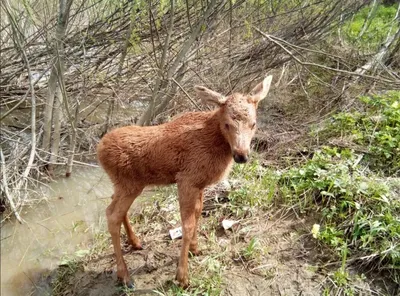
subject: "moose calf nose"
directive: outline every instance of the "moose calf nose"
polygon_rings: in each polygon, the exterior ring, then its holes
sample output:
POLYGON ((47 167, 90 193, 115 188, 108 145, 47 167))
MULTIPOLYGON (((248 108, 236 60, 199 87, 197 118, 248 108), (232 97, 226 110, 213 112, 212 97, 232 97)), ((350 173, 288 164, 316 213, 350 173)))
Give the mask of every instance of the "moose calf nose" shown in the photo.
POLYGON ((235 162, 238 163, 246 163, 248 160, 248 155, 246 154, 238 153, 234 153, 233 157, 235 162))

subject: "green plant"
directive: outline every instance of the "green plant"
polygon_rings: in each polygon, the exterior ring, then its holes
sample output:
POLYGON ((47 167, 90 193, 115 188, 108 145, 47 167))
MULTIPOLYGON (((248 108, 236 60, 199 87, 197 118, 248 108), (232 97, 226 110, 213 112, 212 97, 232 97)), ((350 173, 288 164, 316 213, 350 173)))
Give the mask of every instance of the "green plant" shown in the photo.
POLYGON ((222 276, 223 266, 221 263, 219 256, 214 257, 208 256, 205 258, 200 260, 196 260, 196 266, 194 266, 193 274, 191 276, 191 284, 189 289, 184 289, 171 282, 170 282, 165 286, 160 288, 154 292, 159 295, 165 296, 169 295, 174 296, 178 295, 179 296, 203 295, 208 296, 217 296, 221 294, 222 288, 223 278, 222 276))
POLYGON ((356 254, 376 261, 378 266, 383 267, 400 268, 400 201, 391 193, 390 186, 360 166, 360 155, 351 150, 334 147, 325 147, 315 153, 311 159, 301 166, 289 169, 281 175, 280 184, 280 191, 287 203, 292 204, 297 204, 302 211, 319 211, 322 215, 321 229, 316 236, 320 241, 337 251, 337 255, 344 257, 343 252, 356 254))
POLYGON ((349 144, 353 143, 365 149, 365 157, 363 157, 363 163, 371 169, 375 171, 380 171, 387 175, 400 175, 400 91, 391 91, 384 94, 376 95, 368 97, 361 97, 360 99, 363 104, 364 111, 360 112, 343 112, 336 115, 327 124, 321 132, 326 137, 332 137, 336 136, 345 137, 349 144))
POLYGON ((242 252, 242 255, 244 259, 248 261, 251 260, 257 259, 261 254, 261 248, 259 240, 255 237, 253 237, 250 241, 248 245, 246 247, 242 252))
POLYGON ((260 165, 258 160, 254 159, 251 162, 245 165, 234 165, 231 175, 231 179, 236 180, 240 180, 240 187, 233 190, 229 195, 229 208, 234 215, 240 217, 251 215, 260 210, 265 210, 270 208, 271 206, 277 190, 277 186, 278 178, 275 171, 265 168, 260 165))
POLYGON ((65 258, 57 270, 57 272, 51 283, 52 291, 52 295, 62 295, 65 284, 64 282, 68 280, 71 276, 79 271, 83 271, 84 269, 83 265, 83 261, 78 261, 75 259, 67 260, 65 258))
POLYGON ((347 41, 360 48, 370 50, 375 50, 384 42, 392 25, 395 27, 392 30, 394 33, 398 25, 392 22, 396 14, 397 6, 398 5, 394 4, 390 6, 378 5, 369 18, 369 14, 372 6, 366 6, 357 13, 356 13, 352 19, 345 24, 343 29, 347 41))

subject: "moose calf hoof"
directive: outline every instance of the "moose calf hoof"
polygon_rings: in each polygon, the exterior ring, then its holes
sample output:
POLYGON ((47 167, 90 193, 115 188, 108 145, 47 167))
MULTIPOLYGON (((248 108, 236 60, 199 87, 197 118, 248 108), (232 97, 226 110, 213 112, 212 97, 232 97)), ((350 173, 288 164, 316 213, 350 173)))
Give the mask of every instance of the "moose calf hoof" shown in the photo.
POLYGON ((118 283, 123 285, 129 288, 133 288, 134 286, 134 285, 126 269, 125 271, 121 272, 117 272, 117 275, 118 283))
POLYGON ((202 252, 200 251, 196 248, 197 249, 189 250, 191 252, 189 254, 192 256, 198 256, 202 254, 202 252))
POLYGON ((184 289, 186 289, 189 285, 189 280, 187 272, 186 273, 182 272, 181 273, 179 269, 177 270, 176 279, 181 287, 184 289))
POLYGON ((143 250, 143 247, 140 241, 135 242, 131 240, 128 240, 128 244, 131 245, 133 251, 134 250, 143 250))
POLYGON ((133 289, 135 289, 135 285, 134 285, 133 281, 129 280, 129 281, 125 283, 121 280, 119 278, 119 284, 129 289, 135 290, 133 289))

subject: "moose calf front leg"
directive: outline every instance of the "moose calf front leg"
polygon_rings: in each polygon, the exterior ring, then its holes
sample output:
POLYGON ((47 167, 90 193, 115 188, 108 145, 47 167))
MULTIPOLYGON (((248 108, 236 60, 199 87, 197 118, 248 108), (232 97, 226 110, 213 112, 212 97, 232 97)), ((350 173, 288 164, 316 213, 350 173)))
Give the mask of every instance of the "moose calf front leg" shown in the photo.
POLYGON ((199 220, 203 207, 203 190, 201 190, 199 196, 199 197, 196 202, 195 211, 195 231, 194 229, 192 240, 189 247, 189 251, 193 254, 192 255, 196 256, 200 254, 200 252, 198 249, 198 236, 199 220))
POLYGON ((195 188, 191 187, 187 184, 178 184, 179 196, 180 211, 183 231, 183 235, 181 251, 178 267, 177 271, 176 278, 181 286, 185 288, 189 285, 188 268, 188 259, 189 249, 193 239, 196 225, 196 208, 200 194, 200 190, 195 188))

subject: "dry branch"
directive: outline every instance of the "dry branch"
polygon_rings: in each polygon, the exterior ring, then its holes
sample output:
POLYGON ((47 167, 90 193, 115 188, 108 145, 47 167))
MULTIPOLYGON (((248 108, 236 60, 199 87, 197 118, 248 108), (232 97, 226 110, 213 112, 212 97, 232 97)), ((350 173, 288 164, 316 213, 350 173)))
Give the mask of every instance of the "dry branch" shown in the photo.
MULTIPOLYGON (((327 66, 321 64, 313 63, 302 61, 299 58, 283 45, 283 43, 281 39, 271 35, 265 33, 258 29, 259 28, 254 27, 255 30, 263 36, 280 47, 291 57, 298 63, 303 66, 312 66, 321 68, 327 70, 353 76, 361 77, 373 80, 379 82, 381 82, 393 85, 394 84, 400 86, 400 80, 396 79, 390 79, 385 77, 379 76, 374 76, 361 73, 354 71, 349 71, 341 69, 338 69, 327 66)), ((290 45, 291 44, 285 41, 286 44, 290 45)))
POLYGON ((2 172, 2 190, 4 193, 10 205, 11 210, 15 216, 18 221, 22 224, 23 222, 22 218, 20 216, 14 203, 13 196, 10 194, 8 186, 8 181, 6 169, 5 160, 3 153, 2 147, 0 145, 1 168, 2 172))

